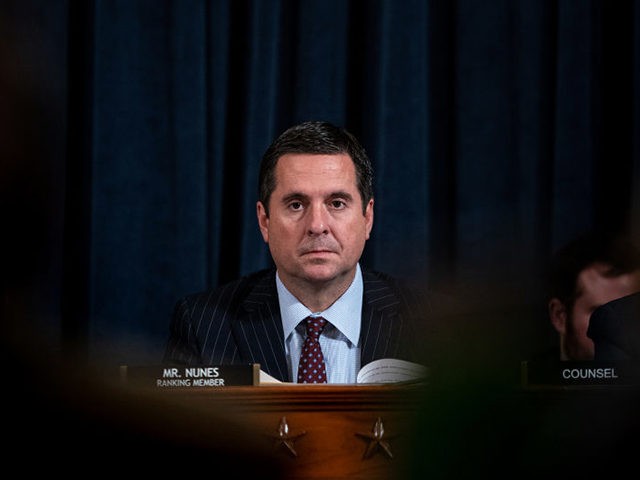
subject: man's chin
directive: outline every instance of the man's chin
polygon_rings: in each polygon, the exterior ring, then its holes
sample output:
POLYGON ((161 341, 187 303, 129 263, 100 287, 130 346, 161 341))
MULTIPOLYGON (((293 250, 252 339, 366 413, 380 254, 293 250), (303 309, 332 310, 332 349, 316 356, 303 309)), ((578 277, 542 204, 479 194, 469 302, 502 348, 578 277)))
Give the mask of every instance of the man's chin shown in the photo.
POLYGON ((320 284, 329 282, 333 281, 336 277, 335 273, 307 272, 304 276, 307 282, 315 284, 320 284))
POLYGON ((309 282, 319 284, 332 281, 339 277, 340 273, 334 265, 324 264, 316 264, 314 265, 307 265, 304 269, 304 278, 309 282))

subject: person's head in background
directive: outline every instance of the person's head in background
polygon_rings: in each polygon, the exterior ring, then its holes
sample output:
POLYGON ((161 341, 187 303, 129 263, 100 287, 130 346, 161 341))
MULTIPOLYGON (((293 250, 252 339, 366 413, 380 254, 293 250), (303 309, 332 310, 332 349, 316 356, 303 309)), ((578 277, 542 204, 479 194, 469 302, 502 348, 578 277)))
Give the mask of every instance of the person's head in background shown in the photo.
POLYGON ((548 310, 551 323, 559 336, 560 360, 569 361, 586 361, 594 359, 594 343, 587 335, 591 313, 599 306, 621 297, 640 291, 640 250, 626 236, 597 232, 592 232, 578 238, 558 250, 552 258, 549 281, 548 310))

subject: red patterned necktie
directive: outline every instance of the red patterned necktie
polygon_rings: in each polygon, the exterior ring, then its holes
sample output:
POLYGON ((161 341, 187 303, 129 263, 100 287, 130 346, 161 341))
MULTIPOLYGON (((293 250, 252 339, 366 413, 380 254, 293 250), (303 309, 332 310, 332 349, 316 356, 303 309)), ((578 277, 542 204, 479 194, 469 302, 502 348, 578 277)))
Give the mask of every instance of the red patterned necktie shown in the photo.
POLYGON ((303 345, 298 368, 298 374, 297 383, 327 383, 325 363, 323 354, 318 340, 321 333, 326 324, 326 320, 321 317, 307 317, 305 320, 307 334, 303 345))

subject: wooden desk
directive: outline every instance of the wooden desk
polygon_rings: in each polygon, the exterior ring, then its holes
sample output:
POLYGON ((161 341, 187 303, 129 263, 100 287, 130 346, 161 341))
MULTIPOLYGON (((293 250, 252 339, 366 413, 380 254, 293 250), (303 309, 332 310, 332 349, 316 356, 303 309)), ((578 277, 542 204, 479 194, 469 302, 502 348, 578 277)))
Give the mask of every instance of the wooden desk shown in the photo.
MULTIPOLYGON (((278 466, 277 479, 368 479, 403 480, 445 478, 610 478, 613 473, 634 467, 640 445, 640 390, 624 388, 559 388, 523 389, 516 386, 473 382, 462 382, 443 386, 375 385, 294 385, 209 387, 154 391, 154 395, 181 407, 177 410, 190 412, 197 420, 201 436, 207 436, 214 430, 209 443, 220 460, 222 448, 236 453, 229 466, 233 469, 238 463, 236 457, 258 464, 265 475, 278 466), (374 427, 379 418, 385 434, 376 437, 374 427), (594 476, 594 472, 607 472, 605 476, 594 476)), ((183 431, 193 432, 193 426, 184 427, 183 431)))
POLYGON ((413 417, 421 401, 421 387, 402 385, 279 385, 263 386, 211 388, 169 391, 167 395, 218 414, 222 412, 273 449, 273 453, 286 465, 287 479, 336 479, 343 478, 367 480, 405 478, 403 473, 412 453, 413 417))

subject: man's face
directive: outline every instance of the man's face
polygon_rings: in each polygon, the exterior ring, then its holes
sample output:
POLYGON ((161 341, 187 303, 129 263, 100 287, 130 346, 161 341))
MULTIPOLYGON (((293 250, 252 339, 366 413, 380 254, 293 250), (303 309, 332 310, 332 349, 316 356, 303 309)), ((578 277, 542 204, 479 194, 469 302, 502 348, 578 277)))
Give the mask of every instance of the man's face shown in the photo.
POLYGON ((587 335, 590 316, 597 307, 616 299, 640 291, 640 270, 631 273, 613 277, 605 275, 610 268, 607 264, 596 263, 582 271, 579 275, 577 281, 577 289, 578 295, 571 313, 566 322, 565 341, 565 351, 571 360, 592 360, 594 356, 594 343, 587 335))
POLYGON ((373 200, 369 201, 363 215, 362 200, 357 186, 355 168, 351 158, 345 154, 328 155, 312 154, 286 154, 278 160, 275 171, 276 186, 269 200, 269 217, 260 201, 257 205, 257 216, 263 238, 268 244, 281 279, 287 286, 295 284, 309 286, 322 287, 333 282, 337 284, 350 283, 355 272, 356 265, 362 253, 373 224, 373 200))

